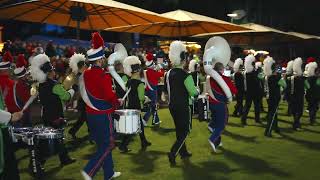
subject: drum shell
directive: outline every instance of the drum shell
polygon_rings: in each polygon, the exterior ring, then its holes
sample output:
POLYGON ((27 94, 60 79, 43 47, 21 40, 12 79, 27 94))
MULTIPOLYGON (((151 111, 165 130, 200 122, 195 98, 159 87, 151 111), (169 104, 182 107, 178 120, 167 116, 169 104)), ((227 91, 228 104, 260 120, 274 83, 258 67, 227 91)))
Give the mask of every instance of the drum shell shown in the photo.
POLYGON ((115 131, 121 134, 136 134, 140 132, 140 111, 138 110, 125 109, 123 110, 116 110, 116 112, 114 112, 120 116, 120 118, 116 120, 114 120, 115 131))
POLYGON ((60 149, 59 149, 63 143, 63 134, 59 133, 39 133, 41 134, 36 134, 35 137, 34 142, 36 147, 41 155, 41 157, 44 157, 54 155, 59 153, 60 151, 60 149))

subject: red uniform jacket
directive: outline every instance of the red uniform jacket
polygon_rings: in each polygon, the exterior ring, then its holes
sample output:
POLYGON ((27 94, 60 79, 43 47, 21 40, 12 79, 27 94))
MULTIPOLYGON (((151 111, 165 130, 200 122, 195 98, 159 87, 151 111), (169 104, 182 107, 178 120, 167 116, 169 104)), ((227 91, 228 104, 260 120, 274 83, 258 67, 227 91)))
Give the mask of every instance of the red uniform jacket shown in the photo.
POLYGON ((115 93, 112 89, 112 79, 110 75, 105 73, 103 69, 99 67, 94 66, 85 71, 83 76, 86 89, 89 94, 97 99, 105 101, 107 103, 112 105, 112 108, 108 109, 109 110, 98 111, 94 109, 93 109, 86 105, 86 109, 87 113, 92 114, 103 114, 107 113, 109 114, 113 112, 119 105, 118 99, 115 93))
MULTIPOLYGON (((147 68, 146 73, 148 82, 150 85, 151 86, 157 86, 160 79, 163 75, 162 73, 155 70, 151 68, 147 68)), ((147 92, 149 90, 148 85, 146 88, 147 92)))
POLYGON ((26 82, 20 79, 18 81, 17 79, 16 86, 16 100, 17 98, 20 102, 21 100, 22 106, 20 110, 22 110, 22 109, 24 105, 29 99, 31 95, 30 94, 30 88, 26 82))
MULTIPOLYGON (((214 90, 214 94, 216 93, 225 97, 226 100, 226 98, 225 94, 222 89, 212 77, 210 79, 210 85, 213 92, 214 90)), ((230 90, 233 95, 237 94, 237 89, 233 83, 230 78, 223 75, 221 75, 223 79, 226 83, 229 88, 230 88, 230 90)), ((218 100, 212 99, 209 95, 209 102, 215 104, 220 103, 217 101, 221 100, 217 97, 214 97, 218 100)))
POLYGON ((16 112, 20 111, 20 110, 15 103, 13 89, 14 85, 14 81, 11 79, 10 79, 8 75, 0 75, 0 89, 1 87, 2 96, 4 96, 4 100, 7 108, 10 113, 16 112))

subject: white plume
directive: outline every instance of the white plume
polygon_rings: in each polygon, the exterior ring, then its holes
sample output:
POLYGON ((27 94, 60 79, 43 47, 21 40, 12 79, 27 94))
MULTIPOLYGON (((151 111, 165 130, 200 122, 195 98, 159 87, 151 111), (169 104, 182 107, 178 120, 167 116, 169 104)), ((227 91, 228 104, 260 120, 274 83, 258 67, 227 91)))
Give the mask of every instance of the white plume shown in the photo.
POLYGON ((308 66, 308 68, 306 68, 306 73, 307 77, 310 77, 315 76, 315 70, 317 69, 318 65, 316 62, 311 62, 307 64, 306 67, 308 66))
POLYGON ((263 64, 264 64, 263 69, 265 75, 267 76, 271 76, 272 74, 272 66, 275 62, 273 58, 269 56, 268 57, 264 59, 263 64))
POLYGON ((253 71, 255 67, 254 68, 253 64, 255 61, 255 57, 253 55, 249 55, 245 57, 244 65, 245 69, 246 72, 249 73, 253 71))
POLYGON ((289 75, 293 73, 293 60, 290 60, 287 64, 286 70, 286 74, 289 75))
POLYGON ((80 61, 84 61, 86 60, 85 55, 81 54, 74 53, 70 58, 69 65, 72 70, 73 73, 77 74, 78 72, 78 64, 80 61))
POLYGON ((301 58, 300 57, 296 58, 293 62, 293 71, 294 75, 301 76, 303 72, 302 71, 302 66, 303 62, 301 58))
POLYGON ((193 59, 193 61, 192 59, 189 63, 189 70, 190 72, 194 72, 196 70, 195 67, 196 63, 197 65, 197 61, 193 59))
POLYGON ((133 75, 132 74, 132 72, 131 65, 138 64, 139 64, 140 66, 141 62, 137 56, 129 56, 125 58, 123 62, 124 72, 126 74, 129 76, 133 75))
POLYGON ((42 83, 46 81, 47 76, 40 68, 41 66, 47 62, 51 62, 50 61, 49 57, 45 54, 40 54, 32 58, 30 69, 30 73, 32 78, 40 83, 42 83))
POLYGON ((236 59, 233 67, 234 72, 238 72, 241 65, 243 65, 243 60, 241 58, 237 58, 239 59, 236 59))
POLYGON ((258 61, 256 62, 255 63, 255 69, 262 68, 262 62, 258 61))
POLYGON ((181 52, 185 51, 186 53, 186 48, 184 44, 180 41, 174 41, 170 44, 169 53, 169 57, 170 61, 174 64, 172 65, 180 65, 181 61, 181 56, 180 58, 181 52))

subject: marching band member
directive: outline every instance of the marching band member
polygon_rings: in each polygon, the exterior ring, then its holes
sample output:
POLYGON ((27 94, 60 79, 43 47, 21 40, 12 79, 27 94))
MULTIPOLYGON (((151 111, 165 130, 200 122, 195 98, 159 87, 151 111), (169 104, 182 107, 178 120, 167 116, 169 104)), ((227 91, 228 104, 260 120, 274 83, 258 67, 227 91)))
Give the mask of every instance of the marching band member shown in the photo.
POLYGON ((286 84, 285 80, 281 78, 281 72, 277 71, 276 67, 275 62, 272 57, 267 57, 264 61, 263 63, 264 65, 263 69, 265 74, 265 82, 266 94, 268 105, 267 124, 264 135, 270 137, 271 137, 271 133, 273 129, 275 132, 279 133, 279 130, 277 118, 277 112, 280 100, 281 100, 281 87, 286 89, 286 84))
POLYGON ((2 60, 0 63, 0 90, 1 88, 3 98, 7 109, 9 113, 17 112, 20 110, 19 109, 16 105, 14 98, 13 89, 14 85, 14 81, 10 78, 10 72, 9 70, 13 61, 13 58, 10 52, 8 51, 3 55, 2 60))
POLYGON ((236 98, 236 104, 234 108, 233 116, 242 116, 243 108, 244 90, 244 78, 242 70, 243 66, 243 60, 240 58, 239 58, 235 60, 234 67, 233 66, 234 74, 234 80, 238 93, 237 91, 236 98))
POLYGON ((304 105, 304 95, 305 89, 309 89, 310 86, 308 82, 303 75, 302 67, 303 63, 302 59, 299 57, 293 61, 293 75, 290 80, 291 89, 290 89, 292 108, 292 112, 294 120, 293 125, 293 129, 295 130, 299 130, 297 129, 301 128, 300 119, 302 117, 304 105))
MULTIPOLYGON (((221 135, 228 121, 228 106, 227 108, 228 99, 226 95, 223 91, 218 82, 212 78, 213 77, 208 76, 209 79, 207 81, 209 87, 210 88, 206 90, 209 92, 209 105, 211 112, 211 124, 213 124, 213 127, 211 131, 212 133, 209 139, 210 144, 212 147, 214 152, 216 152, 217 147, 222 145, 221 139, 221 135)), ((230 78, 223 75, 224 70, 224 66, 221 62, 217 62, 214 67, 214 70, 221 76, 223 80, 230 90, 232 94, 237 94, 237 90, 230 78)), ((207 127, 211 128, 210 126, 207 127)))
POLYGON ((255 122, 257 123, 261 123, 260 118, 260 110, 261 106, 260 102, 262 94, 262 93, 259 89, 261 85, 259 79, 263 78, 255 68, 255 58, 253 55, 249 55, 245 58, 244 65, 245 69, 244 78, 244 88, 246 95, 246 100, 242 117, 241 116, 241 121, 243 125, 247 125, 247 116, 249 112, 252 102, 254 103, 255 118, 255 122))
POLYGON ((261 96, 259 96, 260 100, 259 98, 260 106, 260 111, 265 112, 263 105, 264 89, 264 78, 262 66, 263 66, 262 61, 264 60, 264 56, 258 55, 255 56, 256 60, 257 60, 259 61, 255 62, 255 68, 258 73, 259 82, 258 91, 260 92, 261 96))
MULTIPOLYGON (((86 106, 80 95, 78 95, 77 98, 77 107, 78 111, 80 114, 78 119, 73 126, 69 129, 68 133, 75 139, 76 139, 76 134, 81 127, 87 120, 86 110, 85 108, 86 106)), ((85 61, 86 60, 85 55, 76 53, 70 57, 69 65, 72 70, 72 74, 73 72, 76 76, 78 80, 79 78, 87 68, 85 61)))
MULTIPOLYGON (((126 109, 132 109, 141 110, 143 107, 144 102, 145 98, 145 89, 144 84, 141 80, 140 75, 141 67, 141 63, 137 56, 128 56, 124 61, 123 63, 125 75, 126 74, 131 78, 127 81, 127 85, 128 91, 130 90, 126 107, 126 109)), ((151 145, 151 143, 147 141, 144 131, 144 127, 141 116, 140 119, 140 123, 141 133, 139 134, 141 142, 141 147, 144 151, 147 147, 151 145)), ((126 152, 130 151, 127 147, 130 141, 131 137, 130 135, 124 135, 124 137, 119 148, 121 152, 126 152)))
MULTIPOLYGON (((129 76, 124 73, 123 66, 121 62, 118 61, 115 63, 115 67, 116 71, 124 82, 126 83, 129 79, 129 76)), ((114 81, 115 87, 115 89, 117 97, 123 97, 125 95, 126 91, 122 89, 118 82, 116 81, 114 81)))
POLYGON ((291 85, 290 81, 291 77, 293 74, 293 60, 290 60, 287 64, 285 78, 286 76, 286 81, 287 87, 285 89, 285 96, 288 104, 287 115, 290 116, 292 115, 292 108, 291 97, 292 99, 291 94, 291 85))
MULTIPOLYGON (((14 180, 18 180, 20 179, 19 172, 15 155, 15 151, 13 148, 12 140, 9 134, 7 124, 11 122, 16 122, 22 118, 23 114, 21 111, 13 113, 12 114, 1 109, 5 106, 2 104, 0 104, 0 179, 6 180, 7 179, 14 180)), ((1 91, 0 94, 1 96, 1 91)))
POLYGON ((89 161, 81 173, 86 180, 91 180, 102 166, 104 173, 104 179, 109 179, 117 177, 122 173, 113 171, 112 149, 115 147, 113 135, 113 122, 111 114, 114 112, 115 108, 119 106, 119 102, 116 95, 112 89, 112 80, 110 75, 105 73, 102 67, 105 61, 104 50, 104 41, 98 32, 92 33, 92 48, 88 52, 87 50, 88 60, 92 66, 82 74, 79 79, 79 85, 82 98, 86 104, 86 110, 90 132, 90 136, 95 142, 98 148, 96 153, 89 161))
POLYGON ((146 95, 151 101, 151 105, 149 109, 146 113, 143 118, 145 126, 148 121, 151 115, 153 116, 152 123, 152 125, 159 125, 160 123, 157 110, 158 94, 158 83, 162 75, 161 73, 157 71, 157 67, 153 60, 153 54, 151 53, 147 53, 146 58, 147 61, 146 62, 147 69, 144 71, 146 87, 146 95))
MULTIPOLYGON (((55 80, 56 76, 53 66, 51 64, 48 56, 44 54, 39 54, 33 58, 30 69, 32 78, 38 82, 39 82, 39 94, 40 102, 42 106, 42 119, 45 125, 57 129, 63 128, 65 123, 64 119, 63 108, 63 103, 71 99, 75 91, 73 89, 67 90, 63 89, 65 88, 55 80)), ((59 158, 62 165, 67 165, 75 162, 75 159, 70 158, 67 150, 64 145, 63 140, 58 143, 59 153, 59 158)), ((44 156, 40 158, 45 158, 44 156)))
MULTIPOLYGON (((14 74, 17 79, 14 85, 13 90, 14 97, 15 103, 19 110, 20 112, 23 108, 23 107, 30 97, 30 88, 31 88, 28 82, 27 73, 27 68, 26 70, 27 63, 25 59, 23 54, 19 54, 16 63, 16 67, 14 71, 14 74)), ((24 115, 20 122, 21 122, 22 127, 31 127, 32 125, 30 114, 30 112, 28 109, 24 111, 24 115)))
POLYGON ((165 82, 165 89, 167 90, 169 97, 169 109, 175 125, 176 131, 176 140, 168 154, 169 161, 171 165, 175 165, 176 163, 175 159, 178 153, 180 154, 181 158, 189 158, 192 154, 188 152, 185 143, 188 133, 189 135, 191 124, 191 115, 189 107, 189 96, 193 97, 199 94, 198 93, 193 81, 192 76, 182 69, 186 63, 186 48, 181 41, 175 41, 170 44, 169 57, 174 66, 174 68, 170 70, 166 73, 165 82))
POLYGON ((206 91, 209 96, 209 107, 211 111, 211 121, 208 127, 212 134, 208 140, 211 147, 214 152, 216 152, 217 147, 222 145, 221 142, 221 134, 223 131, 228 120, 228 112, 227 103, 232 102, 232 95, 237 93, 237 89, 233 84, 230 78, 223 75, 224 71, 224 67, 229 63, 231 54, 230 46, 224 38, 220 37, 211 37, 207 42, 205 47, 205 51, 203 57, 204 65, 204 69, 207 75, 206 82, 206 91))
POLYGON ((319 91, 320 93, 320 80, 318 76, 319 75, 318 73, 320 72, 316 72, 318 69, 318 64, 316 63, 314 58, 309 58, 307 62, 308 62, 307 67, 308 65, 308 69, 306 66, 306 71, 307 81, 309 82, 310 86, 310 87, 306 92, 306 96, 305 96, 308 103, 309 116, 311 125, 313 125, 315 122, 316 118, 316 114, 319 107, 320 96, 319 91))

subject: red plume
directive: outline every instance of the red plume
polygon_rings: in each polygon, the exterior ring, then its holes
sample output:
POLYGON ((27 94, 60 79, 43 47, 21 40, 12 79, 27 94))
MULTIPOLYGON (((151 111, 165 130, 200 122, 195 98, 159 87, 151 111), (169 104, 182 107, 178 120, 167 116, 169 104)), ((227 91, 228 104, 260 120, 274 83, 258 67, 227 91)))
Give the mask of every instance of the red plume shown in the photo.
POLYGON ((3 62, 13 62, 13 57, 10 52, 11 51, 6 51, 4 55, 3 56, 3 62))
POLYGON ((317 60, 315 58, 311 57, 310 56, 307 60, 307 64, 312 63, 310 62, 315 62, 317 60))
POLYGON ((27 65, 27 61, 25 59, 24 54, 19 54, 17 58, 16 65, 17 68, 24 67, 28 66, 27 65))
POLYGON ((94 32, 93 34, 92 32, 92 45, 93 49, 98 49, 100 47, 104 47, 104 41, 100 34, 98 32, 94 32))
POLYGON ((154 57, 152 53, 148 52, 146 56, 147 61, 152 61, 154 57))

